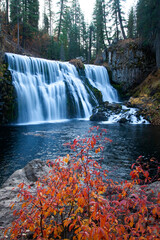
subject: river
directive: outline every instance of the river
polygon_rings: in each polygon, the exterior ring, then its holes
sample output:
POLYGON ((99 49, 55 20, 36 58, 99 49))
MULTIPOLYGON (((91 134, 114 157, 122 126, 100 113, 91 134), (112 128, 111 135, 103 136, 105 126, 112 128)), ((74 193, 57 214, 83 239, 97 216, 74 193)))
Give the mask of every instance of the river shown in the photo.
POLYGON ((68 121, 33 125, 13 125, 0 127, 0 185, 16 170, 24 167, 29 162, 34 159, 41 159, 42 161, 50 159, 54 159, 59 156, 63 156, 70 152, 68 148, 63 145, 65 143, 69 141, 73 141, 77 136, 81 137, 86 134, 91 126, 98 125, 102 128, 107 129, 107 137, 113 141, 105 144, 105 147, 103 155, 104 159, 99 162, 103 168, 109 170, 108 177, 119 181, 130 178, 129 176, 131 164, 136 160, 139 155, 142 155, 148 158, 153 156, 159 159, 160 157, 160 127, 137 124, 138 125, 131 124, 121 125, 117 123, 113 124, 106 124, 98 123, 82 120, 72 120, 68 121))

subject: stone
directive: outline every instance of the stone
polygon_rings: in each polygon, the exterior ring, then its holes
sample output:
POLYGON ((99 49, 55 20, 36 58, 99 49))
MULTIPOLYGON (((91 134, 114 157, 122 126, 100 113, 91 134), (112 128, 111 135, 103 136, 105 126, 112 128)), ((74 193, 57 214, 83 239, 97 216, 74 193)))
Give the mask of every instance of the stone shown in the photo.
POLYGON ((127 122, 128 120, 125 118, 121 118, 118 122, 123 124, 127 122))
POLYGON ((35 159, 29 163, 22 169, 18 170, 11 175, 8 180, 4 183, 0 189, 0 239, 3 239, 3 230, 9 226, 14 219, 13 212, 16 208, 18 210, 20 206, 19 203, 17 196, 18 192, 18 184, 22 183, 22 182, 26 184, 31 186, 31 189, 34 189, 34 184, 38 179, 44 175, 47 175, 50 169, 45 161, 41 161, 40 159, 35 159), (11 210, 10 204, 14 202, 15 203, 15 207, 11 210))
POLYGON ((96 113, 92 115, 91 114, 90 121, 107 121, 108 118, 104 112, 98 112, 96 113))
POLYGON ((140 83, 147 77, 149 73, 151 73, 155 66, 155 58, 150 49, 150 54, 148 54, 149 48, 147 52, 145 48, 143 48, 138 39, 128 39, 126 40, 120 41, 117 43, 110 46, 108 50, 108 65, 112 72, 112 81, 117 84, 120 84, 124 92, 128 91, 131 88, 140 83))

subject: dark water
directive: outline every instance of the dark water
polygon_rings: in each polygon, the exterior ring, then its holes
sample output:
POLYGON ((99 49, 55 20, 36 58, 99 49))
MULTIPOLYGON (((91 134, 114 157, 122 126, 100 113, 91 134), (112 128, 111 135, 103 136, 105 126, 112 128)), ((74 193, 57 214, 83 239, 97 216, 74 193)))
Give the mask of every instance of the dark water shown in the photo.
MULTIPOLYGON (((73 140, 75 137, 84 135, 95 123, 87 121, 74 120, 74 121, 36 125, 18 126, 8 126, 0 127, 0 185, 16 170, 22 168, 30 161, 38 158, 42 160, 53 159, 59 156, 63 156, 68 153, 68 148, 64 147, 63 143, 73 140)), ((131 165, 139 155, 143 155, 148 158, 153 156, 160 159, 160 127, 157 127, 149 125, 139 125, 99 124, 103 128, 107 129, 107 136, 114 141, 111 143, 107 143, 104 152, 104 160, 100 162, 102 166, 110 171, 109 176, 118 180, 129 178, 130 168, 131 165)))

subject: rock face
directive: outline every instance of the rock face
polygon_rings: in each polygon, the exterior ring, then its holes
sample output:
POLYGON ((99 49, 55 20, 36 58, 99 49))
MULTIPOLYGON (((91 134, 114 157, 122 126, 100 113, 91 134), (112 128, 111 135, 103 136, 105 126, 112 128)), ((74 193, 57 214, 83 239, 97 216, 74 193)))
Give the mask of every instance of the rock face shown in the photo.
POLYGON ((2 239, 3 233, 4 228, 8 227, 10 225, 14 218, 13 213, 14 210, 19 208, 19 205, 17 197, 18 191, 18 184, 22 183, 23 182, 32 187, 30 188, 34 188, 34 184, 38 179, 40 177, 47 174, 48 173, 50 169, 45 161, 42 161, 38 159, 32 161, 28 164, 22 169, 18 170, 12 174, 8 180, 3 184, 1 189, 0 190, 0 239, 2 239), (15 202, 15 206, 13 210, 11 210, 10 203, 15 202))
POLYGON ((7 69, 7 68, 6 64, 4 64, 0 63, 0 124, 9 123, 7 122, 13 121, 16 114, 15 113, 15 95, 14 88, 12 84, 12 79, 10 73, 7 69))
POLYGON ((142 115, 147 119, 154 125, 160 125, 160 69, 156 71, 154 71, 136 88, 135 88, 133 96, 129 99, 128 104, 128 106, 137 107, 139 108, 142 115))
POLYGON ((146 48, 144 49, 137 40, 134 40, 129 39, 118 42, 117 44, 116 44, 109 47, 108 52, 108 60, 109 66, 112 72, 112 81, 121 85, 123 91, 127 91, 130 87, 134 86, 142 82, 148 75, 153 69, 156 64, 155 63, 155 58, 149 49, 146 48))

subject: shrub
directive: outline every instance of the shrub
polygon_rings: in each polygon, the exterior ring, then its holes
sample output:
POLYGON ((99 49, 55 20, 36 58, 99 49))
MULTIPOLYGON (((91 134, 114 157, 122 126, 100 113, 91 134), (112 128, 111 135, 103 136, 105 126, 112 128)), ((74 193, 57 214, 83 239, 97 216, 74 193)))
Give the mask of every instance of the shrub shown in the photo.
MULTIPOLYGON (((122 239, 126 240, 141 239, 159 239, 158 225, 159 209, 159 201, 157 197, 154 202, 148 201, 144 188, 136 190, 135 184, 140 182, 138 174, 143 171, 138 165, 131 173, 133 180, 119 183, 107 179, 107 171, 104 171, 98 162, 92 158, 103 150, 104 142, 112 141, 106 138, 106 130, 100 130, 99 127, 93 127, 90 132, 90 137, 76 139, 71 143, 66 144, 72 149, 73 153, 67 156, 62 159, 58 159, 53 162, 48 161, 51 170, 47 176, 44 176, 35 183, 37 184, 33 192, 30 186, 27 186, 23 183, 19 184, 19 192, 18 196, 21 203, 21 209, 14 212, 16 219, 10 228, 6 229, 4 235, 9 234, 11 239, 76 239, 99 240, 122 239)), ((144 177, 149 178, 146 171, 144 177)))

